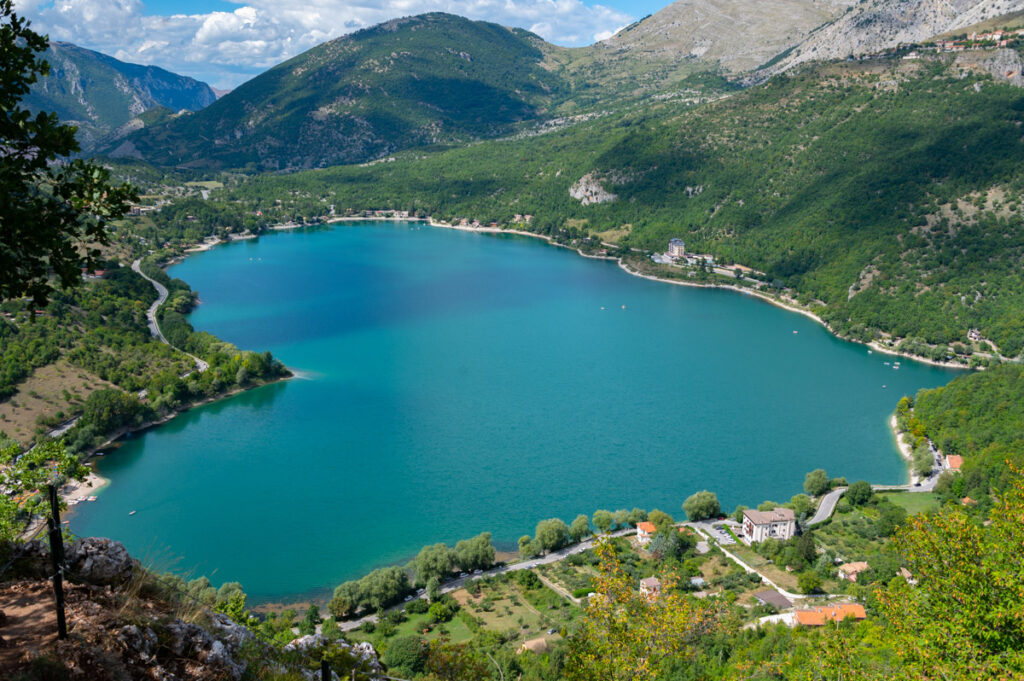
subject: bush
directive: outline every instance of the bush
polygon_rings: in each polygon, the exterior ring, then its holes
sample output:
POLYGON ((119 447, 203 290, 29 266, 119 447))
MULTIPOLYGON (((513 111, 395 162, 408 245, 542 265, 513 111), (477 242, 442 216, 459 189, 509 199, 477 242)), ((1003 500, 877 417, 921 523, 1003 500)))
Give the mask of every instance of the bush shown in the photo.
POLYGON ((429 607, 429 603, 424 599, 416 599, 406 604, 406 611, 411 614, 419 614, 426 613, 429 607))
POLYGON ((531 570, 518 570, 515 575, 515 579, 520 585, 526 589, 533 589, 540 588, 543 584, 537 575, 531 570))
POLYGON ((801 592, 807 594, 816 593, 820 588, 822 584, 822 581, 819 575, 813 571, 804 571, 798 577, 798 587, 801 592))
POLYGON ((851 485, 844 495, 853 506, 860 506, 869 502, 873 495, 873 491, 869 482, 863 481, 858 481, 851 485))
POLYGON ((403 636, 394 639, 388 645, 381 658, 382 663, 391 671, 396 672, 404 676, 411 676, 417 674, 422 670, 426 652, 420 638, 416 636, 403 636))

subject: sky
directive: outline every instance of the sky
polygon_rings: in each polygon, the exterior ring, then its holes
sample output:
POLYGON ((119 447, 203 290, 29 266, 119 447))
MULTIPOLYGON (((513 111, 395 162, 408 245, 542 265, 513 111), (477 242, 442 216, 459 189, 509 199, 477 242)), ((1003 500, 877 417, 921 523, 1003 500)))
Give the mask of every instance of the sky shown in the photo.
POLYGON ((133 63, 150 64, 202 80, 219 89, 231 89, 268 68, 329 39, 397 17, 439 11, 531 30, 550 42, 565 46, 583 46, 606 38, 632 22, 669 4, 671 0, 374 0, 274 0, 15 0, 15 12, 31 20, 33 29, 55 40, 70 42, 133 63))

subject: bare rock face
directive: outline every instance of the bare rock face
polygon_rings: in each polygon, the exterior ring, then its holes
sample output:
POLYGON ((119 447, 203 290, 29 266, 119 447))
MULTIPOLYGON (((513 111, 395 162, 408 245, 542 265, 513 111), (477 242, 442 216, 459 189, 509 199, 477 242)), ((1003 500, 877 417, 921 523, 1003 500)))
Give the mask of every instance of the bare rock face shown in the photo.
POLYGON ((802 41, 817 28, 841 16, 857 0, 677 0, 652 16, 624 29, 603 43, 612 52, 624 51, 648 59, 696 59, 718 62, 726 72, 741 73, 758 67, 778 54, 802 41))
POLYGON ((815 31, 805 40, 775 63, 756 74, 756 80, 761 80, 806 61, 835 59, 880 52, 904 44, 912 44, 1007 13, 1024 9, 1023 0, 867 0, 859 3, 837 20, 815 31))
MULTIPOLYGON (((352 644, 341 641, 331 642, 320 634, 303 636, 292 641, 284 647, 285 651, 295 651, 311 653, 329 645, 344 657, 348 657, 346 667, 358 670, 361 679, 365 675, 372 679, 383 679, 387 678, 373 646, 367 642, 352 644)), ((319 681, 320 675, 311 673, 307 676, 312 681, 319 681)), ((336 674, 331 675, 337 679, 336 674)))
POLYGON ((211 620, 212 628, 217 636, 227 647, 232 653, 236 653, 245 642, 255 639, 255 635, 247 628, 231 620, 228 616, 221 613, 211 613, 211 620))
POLYGON ((132 577, 137 563, 129 554, 123 544, 106 538, 89 537, 76 540, 66 551, 67 564, 69 572, 68 576, 71 580, 99 586, 120 585, 128 582, 132 577))
POLYGON ((603 188, 598 177, 593 173, 587 173, 570 188, 569 192, 571 197, 580 201, 584 206, 592 204, 598 204, 614 202, 618 197, 614 194, 609 192, 603 188))
MULTIPOLYGON (((982 62, 979 66, 992 75, 997 82, 1004 82, 1017 87, 1024 87, 1024 61, 1016 50, 1006 48, 998 50, 982 62)), ((958 57, 958 63, 960 63, 965 54, 958 57)))
POLYGON ((235 661, 228 647, 221 641, 214 638, 206 631, 197 625, 176 620, 166 626, 165 633, 168 639, 166 645, 177 658, 185 657, 197 660, 206 667, 205 673, 210 675, 210 678, 225 678, 237 681, 245 671, 245 665, 235 661))

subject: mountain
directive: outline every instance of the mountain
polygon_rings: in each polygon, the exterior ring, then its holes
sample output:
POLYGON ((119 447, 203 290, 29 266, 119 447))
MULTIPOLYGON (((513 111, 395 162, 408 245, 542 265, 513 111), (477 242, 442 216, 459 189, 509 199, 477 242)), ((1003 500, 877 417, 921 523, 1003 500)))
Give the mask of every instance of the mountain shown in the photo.
POLYGON ((865 0, 856 5, 840 18, 812 33, 809 37, 758 74, 760 80, 808 61, 820 61, 876 53, 904 44, 920 43, 941 34, 967 27, 1000 16, 1024 9, 1024 0, 865 0))
POLYGON ((88 151, 109 134, 150 109, 161 106, 174 111, 184 110, 197 111, 215 101, 216 97, 212 89, 204 83, 156 67, 125 63, 104 54, 63 42, 52 42, 43 56, 51 67, 50 75, 39 80, 24 101, 27 107, 34 111, 55 111, 63 122, 79 126, 79 140, 84 150, 88 151))
POLYGON ((439 13, 395 20, 324 43, 246 82, 202 111, 151 130, 138 131, 113 150, 115 156, 131 156, 164 165, 266 169, 307 168, 366 161, 408 147, 461 142, 503 134, 521 122, 542 116, 566 87, 562 79, 544 66, 543 40, 528 32, 439 13))
POLYGON ((745 72, 757 68, 781 52, 801 42, 815 29, 833 21, 854 4, 856 0, 678 0, 657 13, 624 29, 601 44, 604 53, 648 60, 666 60, 695 59, 718 63, 725 72, 732 74, 745 72))

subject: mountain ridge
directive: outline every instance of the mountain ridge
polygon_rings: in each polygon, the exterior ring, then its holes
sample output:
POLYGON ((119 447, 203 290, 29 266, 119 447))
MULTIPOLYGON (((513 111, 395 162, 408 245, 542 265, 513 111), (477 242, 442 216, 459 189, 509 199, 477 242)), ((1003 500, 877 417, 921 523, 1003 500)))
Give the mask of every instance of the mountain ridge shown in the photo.
POLYGON ((70 43, 53 41, 43 57, 51 66, 50 75, 40 78, 23 101, 32 111, 55 111, 63 122, 79 126, 78 138, 83 150, 90 151, 111 133, 148 110, 163 107, 176 111, 201 109, 214 101, 217 97, 208 85, 189 77, 176 74, 159 67, 127 63, 105 54, 70 43))

